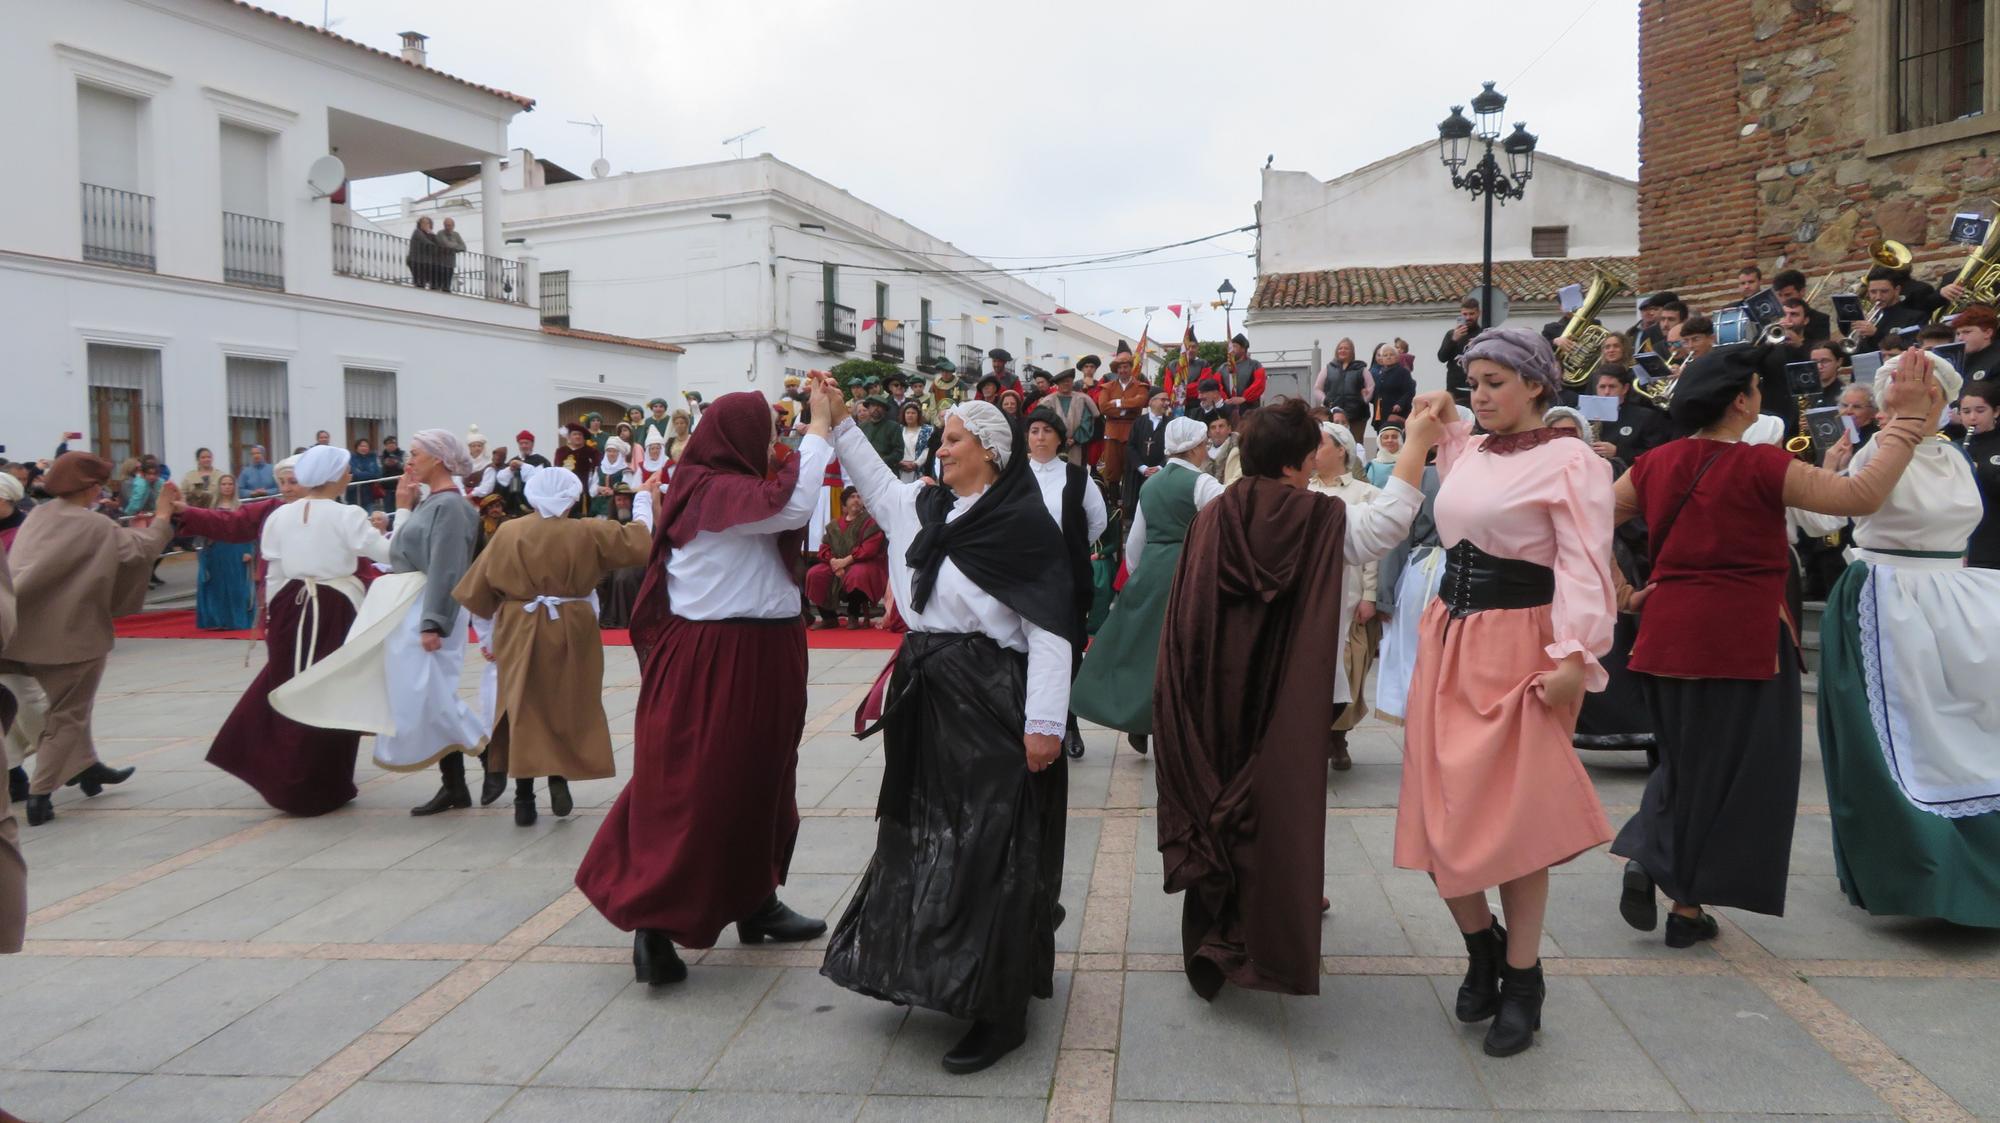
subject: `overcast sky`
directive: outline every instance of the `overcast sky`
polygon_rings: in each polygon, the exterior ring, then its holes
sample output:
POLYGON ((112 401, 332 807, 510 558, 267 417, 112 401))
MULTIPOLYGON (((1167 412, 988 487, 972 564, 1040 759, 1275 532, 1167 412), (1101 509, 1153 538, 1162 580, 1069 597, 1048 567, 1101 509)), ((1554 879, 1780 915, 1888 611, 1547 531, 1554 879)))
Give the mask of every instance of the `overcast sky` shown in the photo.
MULTIPOLYGON (((1545 151, 1629 177, 1636 177, 1636 0, 1402 0, 1273 0, 1251 4, 1026 0, 982 5, 891 0, 722 2, 453 0, 328 0, 335 32, 393 51, 403 29, 428 33, 432 66, 538 99, 535 111, 516 117, 510 140, 583 175, 598 152, 592 132, 567 122, 600 118, 613 173, 730 158, 722 138, 762 125, 743 151, 771 153, 966 250, 1012 267, 1180 241, 1252 223, 1263 162, 1329 179, 1421 141, 1434 141, 1436 123, 1491 79, 1510 97, 1507 121, 1525 120, 1545 151)), ((1211 298, 1224 276, 1238 288, 1237 322, 1255 284, 1247 232, 1114 267, 1074 267, 1027 278, 1075 312, 1211 298)), ((322 0, 257 0, 303 21, 321 22, 322 0)), ((1221 312, 1197 320, 1204 337, 1219 335, 1221 312)), ((1112 316, 1106 322, 1136 333, 1138 317, 1112 316)))

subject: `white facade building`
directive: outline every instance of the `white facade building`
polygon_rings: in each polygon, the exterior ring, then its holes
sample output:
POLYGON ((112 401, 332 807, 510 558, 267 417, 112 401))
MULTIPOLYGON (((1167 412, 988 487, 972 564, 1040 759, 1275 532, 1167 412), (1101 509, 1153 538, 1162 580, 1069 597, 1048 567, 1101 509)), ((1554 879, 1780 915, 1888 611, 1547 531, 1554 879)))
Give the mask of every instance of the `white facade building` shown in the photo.
POLYGON ((233 0, 68 0, 12 6, 0 50, 0 96, 21 110, 10 117, 10 152, 20 170, 0 211, 0 296, 11 323, 0 344, 8 391, 0 433, 10 459, 45 458, 67 431, 85 434, 79 443, 114 459, 151 452, 181 470, 203 445, 232 467, 255 442, 281 455, 327 429, 336 442, 474 423, 503 440, 527 426, 552 446, 556 420, 578 401, 638 401, 675 390, 675 348, 544 330, 537 313, 534 261, 463 255, 434 291, 414 285, 403 238, 375 229, 307 181, 316 160, 334 153, 352 180, 455 164, 497 177, 509 121, 532 101, 427 67, 420 36, 399 57, 233 0))
MULTIPOLYGON (((1307 173, 1266 168, 1262 174, 1257 286, 1244 328, 1279 390, 1309 385, 1342 338, 1350 338, 1364 363, 1375 345, 1403 338, 1417 359, 1415 371, 1420 390, 1442 389, 1444 367, 1435 359, 1443 336, 1457 323, 1459 301, 1479 284, 1483 213, 1480 202, 1452 185, 1431 140, 1324 182, 1307 173)), ((1636 182, 1539 152, 1524 197, 1495 207, 1493 235, 1494 284, 1511 298, 1511 322, 1537 327, 1558 317, 1557 290, 1568 284, 1587 284, 1597 267, 1634 285, 1638 246, 1636 182)), ((1621 327, 1636 317, 1637 294, 1628 290, 1614 300, 1604 319, 1621 327)))
MULTIPOLYGON (((1054 372, 1093 352, 1108 362, 1120 335, 1080 315, 1055 313, 1056 299, 866 202, 770 155, 580 180, 517 149, 502 166, 504 238, 537 258, 545 285, 543 312, 573 325, 675 343, 685 348, 682 385, 710 397, 737 389, 779 393, 784 378, 853 358, 880 358, 920 372, 944 358, 966 375, 968 367, 987 368, 982 352, 998 346, 1013 354, 1017 372, 1030 363, 1054 372)), ((383 216, 382 225, 404 231, 422 214, 453 218, 466 234, 490 228, 485 201, 493 196, 477 183, 464 183, 401 208, 400 221, 383 216)))

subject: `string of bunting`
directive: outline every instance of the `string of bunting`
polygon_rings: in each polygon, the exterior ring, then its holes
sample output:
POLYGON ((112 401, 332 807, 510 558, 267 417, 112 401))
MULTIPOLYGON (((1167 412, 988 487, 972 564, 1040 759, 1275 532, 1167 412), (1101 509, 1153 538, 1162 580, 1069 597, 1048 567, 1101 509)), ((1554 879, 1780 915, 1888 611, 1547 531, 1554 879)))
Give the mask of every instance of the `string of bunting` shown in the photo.
MULTIPOLYGON (((1079 311, 1060 306, 1048 313, 1000 314, 975 314, 971 318, 975 323, 986 324, 995 320, 1046 321, 1061 315, 1103 316, 1138 313, 1150 315, 1163 309, 1176 318, 1182 316, 1185 310, 1218 309, 1225 307, 1225 301, 1217 299, 1204 302, 1189 301, 1167 304, 1130 306, 1119 308, 1105 308, 1093 311, 1079 311)), ((897 330, 908 321, 897 318, 867 318, 861 321, 861 331, 871 331, 878 323, 888 330, 897 330)))

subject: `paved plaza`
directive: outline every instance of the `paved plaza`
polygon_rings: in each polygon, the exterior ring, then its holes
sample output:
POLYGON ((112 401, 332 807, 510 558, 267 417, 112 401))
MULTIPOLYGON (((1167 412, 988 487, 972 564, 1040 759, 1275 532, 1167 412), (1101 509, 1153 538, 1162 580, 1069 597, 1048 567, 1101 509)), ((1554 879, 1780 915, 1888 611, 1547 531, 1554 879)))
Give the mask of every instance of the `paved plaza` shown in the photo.
MULTIPOLYGON (((1871 918, 1846 904, 1835 881, 1818 757, 1807 763, 1786 918, 1724 913, 1719 942, 1675 952, 1617 917, 1617 864, 1600 850, 1556 871, 1544 954, 1551 990, 1539 1045, 1519 1058, 1492 1061, 1449 1012, 1463 947, 1426 878, 1390 866, 1399 734, 1372 719, 1354 736, 1355 768, 1328 785, 1323 994, 1310 999, 1231 991, 1204 1005, 1178 974, 1178 901, 1160 893, 1152 765, 1098 730, 1073 772, 1055 999, 1033 1005, 1028 1045, 988 1072, 953 1078, 937 1064, 961 1025, 844 992, 817 975, 821 947, 738 946, 732 930, 693 963, 687 983, 655 992, 633 982, 629 937, 602 921, 572 886, 572 873, 629 769, 637 671, 629 648, 609 651, 606 694, 622 778, 575 784, 576 816, 517 829, 510 802, 419 821, 406 813, 435 789, 434 773, 398 777, 363 764, 358 802, 318 820, 284 818, 201 757, 264 653, 241 642, 137 640, 118 644, 100 700, 95 731, 107 760, 139 767, 132 781, 89 801, 66 789, 51 825, 25 830, 32 910, 26 954, 0 960, 0 1106, 37 1123, 420 1120, 424 1123, 682 1120, 1329 1120, 2000 1119, 2000 935, 1921 921, 1871 918)), ((887 654, 816 650, 798 786, 805 817, 786 900, 806 912, 837 916, 871 852, 881 749, 850 737, 852 711, 887 654)), ((1634 808, 1645 776, 1639 754, 1591 754, 1590 771, 1615 824, 1634 808)))

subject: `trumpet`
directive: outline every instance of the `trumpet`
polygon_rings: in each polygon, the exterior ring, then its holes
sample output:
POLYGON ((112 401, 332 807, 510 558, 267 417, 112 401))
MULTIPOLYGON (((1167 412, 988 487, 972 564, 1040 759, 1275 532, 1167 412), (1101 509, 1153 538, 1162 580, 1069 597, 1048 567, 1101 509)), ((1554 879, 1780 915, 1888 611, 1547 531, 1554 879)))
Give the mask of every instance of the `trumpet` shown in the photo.
MULTIPOLYGON (((1858 331, 1859 324, 1857 322, 1856 329, 1851 329, 1848 336, 1843 341, 1846 349, 1851 353, 1860 345, 1861 337, 1858 331)), ((1872 311, 1864 322, 1873 325, 1879 325, 1884 310, 1878 306, 1872 311)))
POLYGON ((1765 329, 1758 342, 1763 346, 1775 346, 1786 342, 1788 338, 1787 328, 1781 323, 1773 323, 1765 329))

